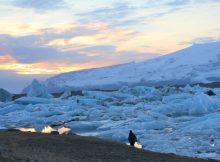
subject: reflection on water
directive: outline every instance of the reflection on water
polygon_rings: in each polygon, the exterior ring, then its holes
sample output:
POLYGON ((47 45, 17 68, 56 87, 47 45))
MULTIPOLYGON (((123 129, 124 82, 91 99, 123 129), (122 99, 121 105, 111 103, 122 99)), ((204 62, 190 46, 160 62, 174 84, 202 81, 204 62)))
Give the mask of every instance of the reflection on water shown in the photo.
MULTIPOLYGON (((60 134, 66 134, 71 131, 71 129, 66 127, 62 127, 57 129, 57 130, 53 128, 50 126, 46 126, 42 129, 41 133, 48 133, 49 134, 53 132, 58 132, 60 134)), ((36 129, 34 128, 19 128, 17 129, 23 132, 36 132, 36 129)))
POLYGON ((66 127, 62 127, 58 129, 59 134, 66 134, 71 131, 71 129, 66 127))
POLYGON ((36 132, 35 128, 19 128, 18 130, 22 131, 23 132, 36 132))
POLYGON ((51 133, 53 131, 57 131, 50 126, 47 126, 43 128, 41 132, 44 133, 51 133))
MULTIPOLYGON (((140 143, 136 142, 135 142, 134 146, 135 148, 142 149, 142 145, 140 143)), ((126 144, 130 146, 129 142, 128 144, 127 142, 126 144)))
POLYGON ((142 145, 137 142, 135 142, 134 146, 135 148, 142 149, 142 145))

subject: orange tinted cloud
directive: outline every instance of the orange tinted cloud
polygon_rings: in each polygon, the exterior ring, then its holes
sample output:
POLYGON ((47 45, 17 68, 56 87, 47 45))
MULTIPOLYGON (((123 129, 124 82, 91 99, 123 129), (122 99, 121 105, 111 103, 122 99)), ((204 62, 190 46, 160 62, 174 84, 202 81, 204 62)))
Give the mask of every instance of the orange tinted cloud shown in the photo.
POLYGON ((69 44, 67 40, 63 39, 55 39, 53 40, 48 42, 48 45, 51 46, 64 46, 69 44))
MULTIPOLYGON (((117 53, 128 51, 132 51, 144 53, 157 53, 166 54, 177 50, 186 47, 186 45, 180 45, 175 42, 181 42, 182 34, 180 38, 180 36, 172 33, 168 33, 164 31, 150 32, 139 32, 139 31, 127 28, 113 27, 106 23, 82 23, 76 22, 72 24, 66 24, 56 29, 55 27, 53 32, 57 31, 58 32, 63 32, 73 30, 77 27, 83 27, 89 29, 96 29, 98 33, 93 33, 91 34, 74 36, 69 38, 55 38, 44 43, 48 46, 55 47, 62 51, 74 51, 89 47, 95 46, 106 45, 110 45, 115 46, 117 53)), ((88 56, 98 56, 98 53, 93 53, 89 54, 88 52, 80 52, 88 56)), ((188 37, 185 34, 184 37, 188 37)))
POLYGON ((15 36, 27 35, 35 33, 39 33, 39 29, 37 25, 24 23, 8 22, 0 22, 0 34, 6 34, 10 35, 15 36))
POLYGON ((9 55, 4 55, 6 56, 0 56, 0 70, 9 70, 16 71, 17 74, 55 74, 62 73, 70 71, 74 71, 83 69, 99 67, 108 65, 110 65, 103 62, 101 63, 91 62, 93 63, 86 63, 71 65, 72 64, 56 63, 48 63, 44 62, 29 64, 24 64, 16 62, 16 60, 9 55))
POLYGON ((95 27, 90 24, 87 25, 89 26, 84 25, 84 27, 89 29, 89 27, 97 29, 99 29, 96 33, 85 35, 74 36, 69 38, 56 38, 47 42, 46 43, 47 46, 54 46, 64 51, 79 50, 77 49, 88 47, 100 45, 110 45, 119 46, 121 42, 132 40, 135 36, 139 34, 138 32, 130 29, 116 28, 112 28, 106 24, 102 24, 95 26, 95 27))
MULTIPOLYGON (((2 55, 4 56, 0 56, 0 64, 8 63, 11 63, 16 61, 9 55, 2 55)), ((0 66, 1 66, 2 65, 0 65, 0 66)))
MULTIPOLYGON (((117 52, 131 51, 149 53, 160 53, 164 54, 175 51, 182 48, 187 47, 182 45, 178 45, 177 42, 180 42, 183 37, 187 37, 187 35, 179 35, 162 31, 152 32, 139 32, 139 31, 127 28, 115 27, 110 26, 107 22, 103 23, 99 22, 95 23, 84 23, 73 21, 74 22, 60 24, 52 28, 44 29, 37 29, 37 27, 29 24, 9 25, 8 23, 9 28, 0 28, 0 33, 5 30, 9 31, 4 33, 11 33, 12 35, 34 33, 42 37, 39 41, 43 46, 54 47, 62 52, 67 51, 76 51, 85 48, 95 46, 108 45, 115 46, 117 52), (81 34, 67 38, 63 36, 47 40, 48 35, 53 34, 60 34, 76 30, 76 29, 81 28, 91 30, 97 30, 97 33, 85 34, 81 34), (12 30, 12 25, 14 30, 12 30)), ((155 27, 160 25, 157 21, 151 22, 155 27)), ((88 56, 93 56, 95 53, 87 55, 88 56)), ((191 36, 187 39, 192 39, 193 37, 191 36)))

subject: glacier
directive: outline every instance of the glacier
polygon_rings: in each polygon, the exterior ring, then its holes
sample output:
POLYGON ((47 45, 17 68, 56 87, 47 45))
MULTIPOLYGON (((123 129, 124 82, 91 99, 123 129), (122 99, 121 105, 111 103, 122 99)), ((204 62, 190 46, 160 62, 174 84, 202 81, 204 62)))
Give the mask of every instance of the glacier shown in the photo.
POLYGON ((67 90, 61 98, 23 97, 13 101, 0 103, 0 128, 33 128, 40 132, 44 127, 56 125, 62 127, 70 128, 71 133, 87 136, 96 136, 105 139, 127 143, 127 138, 130 128, 137 135, 138 141, 144 149, 150 150, 158 152, 169 153, 193 157, 208 158, 220 160, 220 88, 214 88, 212 89, 198 86, 192 86, 188 85, 184 87, 178 87, 166 86, 157 88, 144 86, 129 87, 125 86, 115 91, 84 90, 82 96, 71 96, 67 90), (211 89, 216 95, 212 96, 208 96, 206 92, 211 89))
MULTIPOLYGON (((137 63, 133 62, 125 64, 111 66, 70 72, 57 75, 48 79, 44 82, 43 82, 49 92, 62 92, 68 89, 73 90, 85 89, 83 90, 117 90, 124 86, 149 86, 178 85, 182 85, 198 83, 203 83, 220 82, 220 42, 212 42, 214 43, 199 44, 195 44, 190 47, 183 49, 179 51, 152 59, 137 63)), ((27 93, 29 86, 22 91, 27 93)))

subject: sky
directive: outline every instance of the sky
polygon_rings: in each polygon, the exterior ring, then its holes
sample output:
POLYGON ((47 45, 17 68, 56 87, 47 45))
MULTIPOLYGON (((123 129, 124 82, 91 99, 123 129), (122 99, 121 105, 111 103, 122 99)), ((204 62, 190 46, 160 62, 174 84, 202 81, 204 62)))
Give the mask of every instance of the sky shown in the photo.
POLYGON ((65 72, 131 62, 133 61, 137 62, 167 54, 187 47, 195 43, 203 43, 217 41, 220 39, 220 23, 219 19, 220 11, 220 0, 120 0, 34 0, 0 0, 0 87, 17 94, 35 78, 42 80, 54 75, 65 72))

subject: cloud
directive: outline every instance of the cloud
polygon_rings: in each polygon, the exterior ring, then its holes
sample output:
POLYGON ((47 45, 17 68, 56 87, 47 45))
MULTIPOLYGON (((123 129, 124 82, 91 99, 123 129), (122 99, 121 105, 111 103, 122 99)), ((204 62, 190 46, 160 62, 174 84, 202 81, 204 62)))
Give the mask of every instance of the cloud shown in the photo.
POLYGON ((30 63, 43 62, 41 61, 57 62, 57 61, 66 63, 71 62, 73 63, 78 62, 78 63, 86 61, 90 58, 85 57, 87 56, 82 55, 75 50, 61 50, 73 45, 73 44, 68 45, 61 47, 54 45, 48 46, 49 42, 52 42, 56 40, 62 39, 67 41, 74 38, 81 37, 88 35, 92 36, 93 35, 97 34, 98 30, 96 28, 92 28, 90 23, 88 26, 80 24, 71 24, 61 28, 62 27, 56 28, 51 28, 41 29, 33 35, 21 36, 12 36, 8 34, 0 34, 0 55, 10 54, 17 62, 29 64, 30 63))
POLYGON ((109 20, 123 18, 129 15, 134 8, 127 3, 114 3, 116 4, 112 4, 111 7, 108 7, 98 8, 92 11, 79 14, 77 15, 81 16, 86 17, 88 16, 94 18, 92 19, 101 20, 109 20))
POLYGON ((98 31, 98 29, 94 29, 81 26, 73 27, 72 28, 71 26, 66 29, 60 31, 54 28, 49 28, 40 30, 40 34, 43 36, 45 36, 44 39, 50 40, 57 39, 61 39, 66 38, 64 39, 69 39, 73 37, 87 35, 93 35, 97 33, 98 31))
POLYGON ((39 11, 52 10, 62 8, 64 7, 65 3, 63 0, 15 0, 14 2, 13 0, 13 5, 23 8, 29 8, 39 11))
POLYGON ((191 0, 169 0, 166 4, 166 5, 173 6, 183 6, 187 5, 191 3, 191 0))
POLYGON ((105 66, 108 65, 126 63, 136 61, 142 61, 148 59, 154 58, 160 56, 160 54, 151 53, 147 53, 134 51, 125 51, 117 52, 117 50, 115 46, 94 46, 92 47, 81 49, 80 53, 82 53, 86 55, 92 56, 90 60, 90 61, 94 62, 105 62, 105 66))
MULTIPOLYGON (((63 51, 73 51, 92 46, 102 45, 106 45, 106 44, 110 45, 114 44, 116 45, 120 45, 116 43, 118 43, 132 39, 137 35, 139 34, 139 33, 133 30, 121 28, 117 28, 107 25, 101 25, 101 26, 87 34, 83 33, 83 34, 74 35, 69 37, 60 37, 59 35, 59 39, 56 35, 56 39, 53 34, 53 39, 49 40, 48 39, 47 45, 50 46, 56 47, 63 51)), ((76 29, 72 29, 73 31, 76 29)), ((71 34, 72 33, 68 34, 71 35, 71 34)))
POLYGON ((178 43, 181 45, 185 45, 200 44, 207 43, 220 41, 220 37, 216 38, 212 37, 198 37, 200 38, 196 38, 190 41, 185 41, 178 43))
POLYGON ((132 26, 136 26, 142 24, 143 24, 144 21, 148 21, 154 19, 154 20, 158 18, 175 12, 179 10, 184 8, 187 5, 191 3, 191 0, 163 0, 159 1, 151 0, 147 0, 137 3, 132 1, 121 3, 113 3, 109 5, 111 7, 105 7, 95 8, 94 10, 90 11, 85 11, 81 13, 76 14, 79 18, 80 21, 85 22, 91 21, 102 22, 107 22, 111 24, 113 26, 125 26, 123 27, 132 26))
POLYGON ((188 6, 190 5, 194 6, 195 4, 210 3, 220 3, 220 1, 218 0, 166 0, 166 5, 176 7, 182 7, 180 6, 184 7, 188 5, 188 6))
MULTIPOLYGON (((8 57, 2 57, 2 61, 13 60, 7 55, 10 55, 16 62, 24 64, 32 64, 40 62, 48 62, 52 63, 56 62, 70 64, 74 64, 85 63, 91 61, 101 61, 98 57, 105 57, 110 59, 111 57, 116 59, 122 53, 126 53, 130 55, 131 52, 122 50, 116 52, 117 46, 113 45, 103 45, 100 43, 98 41, 110 41, 108 42, 115 41, 123 42, 131 36, 133 36, 132 32, 126 31, 119 31, 115 33, 111 33, 107 36, 104 34, 98 34, 98 37, 94 36, 94 39, 98 39, 97 42, 89 44, 82 44, 87 42, 87 37, 78 48, 74 47, 71 50, 71 47, 75 42, 66 45, 60 44, 64 46, 60 48, 58 42, 55 44, 51 44, 51 46, 44 45, 45 41, 41 42, 42 37, 37 35, 17 37, 14 37, 6 35, 0 35, 0 40, 4 40, 4 43, 0 43, 0 56, 6 56, 8 57), (61 50, 66 48, 69 50, 61 50)), ((81 38, 83 40, 84 36, 76 36, 74 40, 80 42, 81 38)), ((44 40, 48 40, 47 35, 43 35, 44 40)), ((141 52, 133 51, 132 52, 137 54, 141 52)), ((122 62, 123 57, 118 60, 122 62)), ((129 61, 133 61, 127 58, 129 61)), ((104 33, 109 32, 108 30, 104 33)))
POLYGON ((109 7, 103 7, 97 8, 91 11, 87 11, 80 13, 76 14, 79 18, 82 21, 86 22, 90 21, 103 22, 108 22, 115 25, 125 24, 122 22, 126 21, 126 23, 132 23, 131 22, 131 21, 129 22, 129 15, 132 15, 133 11, 135 11, 136 8, 129 3, 112 3, 114 4, 110 4, 109 7))
POLYGON ((194 0, 195 3, 220 3, 220 1, 218 0, 194 0))
POLYGON ((139 33, 133 30, 120 28, 114 28, 111 26, 104 24, 95 23, 95 25, 91 23, 84 24, 80 23, 73 23, 75 24, 70 24, 63 27, 55 28, 48 28, 39 30, 36 34, 24 36, 13 36, 5 34, 0 36, 0 70, 13 70, 20 74, 50 74, 59 73, 76 70, 87 68, 91 68, 105 66, 120 63, 124 63, 132 61, 138 61, 142 59, 152 58, 157 55, 144 53, 133 50, 132 51, 122 50, 118 51, 117 48, 120 44, 132 39, 141 33, 139 33))
POLYGON ((0 64, 2 64, 6 62, 11 62, 9 63, 14 62, 14 60, 11 56, 7 55, 0 55, 0 64))
POLYGON ((34 77, 41 81, 46 79, 52 76, 51 74, 43 75, 44 74, 38 75, 26 75, 16 74, 15 71, 7 70, 0 70, 0 88, 4 88, 5 89, 12 93, 21 93, 21 92, 26 86, 30 84, 34 77))
POLYGON ((41 41, 42 37, 38 35, 26 36, 18 37, 14 37, 7 35, 0 35, 0 41, 3 43, 0 43, 0 55, 3 55, 10 54, 17 62, 26 64, 30 63, 43 62, 47 61, 52 62, 58 62, 56 61, 63 62, 80 62, 86 60, 87 60, 84 56, 79 54, 79 53, 71 51, 69 52, 62 52, 57 49, 53 47, 48 47, 43 45, 44 41, 41 41))

